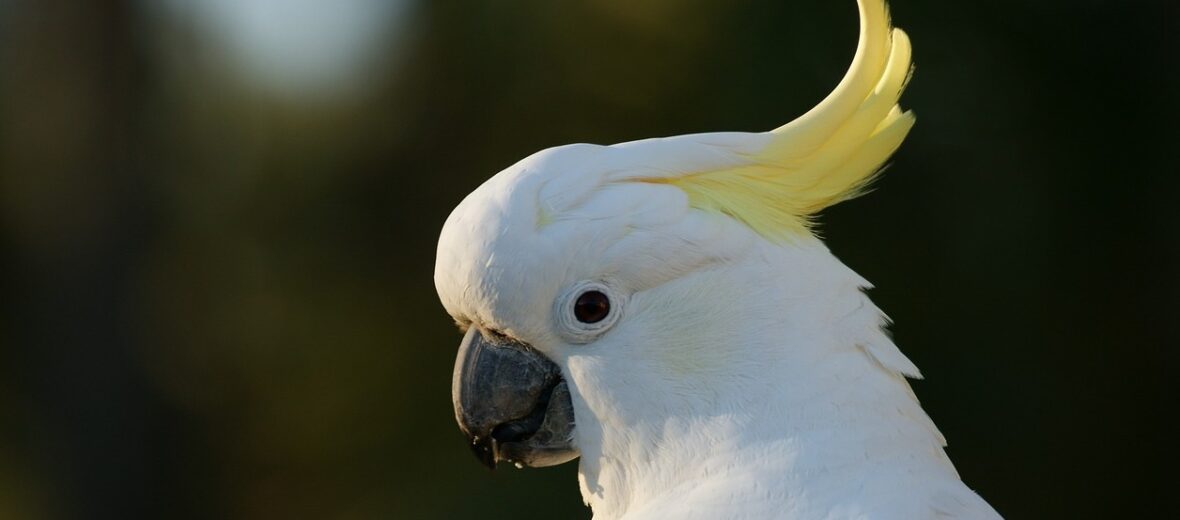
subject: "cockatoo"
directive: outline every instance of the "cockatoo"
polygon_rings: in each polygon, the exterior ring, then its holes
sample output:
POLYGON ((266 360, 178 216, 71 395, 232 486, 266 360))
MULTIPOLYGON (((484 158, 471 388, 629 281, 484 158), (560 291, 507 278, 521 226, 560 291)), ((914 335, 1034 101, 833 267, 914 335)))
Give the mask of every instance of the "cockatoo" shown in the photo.
POLYGON ((920 373, 884 332, 888 320, 863 292, 870 284, 835 258, 811 230, 812 219, 821 209, 859 195, 908 133, 915 117, 897 105, 911 71, 911 46, 905 33, 891 26, 883 0, 859 0, 860 40, 852 65, 834 91, 809 112, 786 125, 765 133, 705 133, 600 146, 579 143, 540 151, 497 174, 465 198, 446 220, 438 245, 435 282, 443 306, 465 331, 454 370, 453 400, 458 423, 479 458, 492 468, 500 461, 537 468, 579 459, 579 489, 597 519, 720 518, 858 519, 999 518, 998 513, 963 483, 944 451, 945 442, 906 382, 920 373))

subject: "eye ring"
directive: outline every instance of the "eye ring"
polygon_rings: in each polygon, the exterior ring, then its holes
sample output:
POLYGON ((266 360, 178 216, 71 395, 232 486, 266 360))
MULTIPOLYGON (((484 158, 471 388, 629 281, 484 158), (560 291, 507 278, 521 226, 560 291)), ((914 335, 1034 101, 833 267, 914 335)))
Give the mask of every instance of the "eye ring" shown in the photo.
POLYGON ((560 295, 555 303, 558 328, 562 336, 572 343, 581 344, 588 343, 596 339, 612 327, 617 321, 622 312, 623 300, 620 294, 606 283, 595 281, 583 281, 575 284, 567 289, 560 295))

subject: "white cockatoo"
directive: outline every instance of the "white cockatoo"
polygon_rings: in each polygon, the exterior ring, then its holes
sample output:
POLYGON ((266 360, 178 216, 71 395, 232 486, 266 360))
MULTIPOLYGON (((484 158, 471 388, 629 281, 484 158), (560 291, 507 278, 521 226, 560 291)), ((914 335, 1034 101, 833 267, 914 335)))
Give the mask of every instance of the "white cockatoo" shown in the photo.
POLYGON ((787 125, 765 133, 707 133, 600 146, 579 144, 542 150, 497 174, 464 199, 446 221, 440 239, 434 280, 443 305, 466 332, 456 362, 453 390, 457 421, 485 465, 550 466, 580 457, 579 480, 582 496, 597 518, 724 518, 857 519, 1000 518, 996 512, 963 483, 944 451, 945 440, 920 405, 906 379, 920 374, 883 329, 888 320, 862 291, 870 284, 835 258, 810 229, 811 219, 823 208, 858 195, 904 139, 915 118, 897 105, 911 70, 911 47, 905 32, 891 27, 883 0, 860 0, 861 30, 853 64, 835 90, 816 107, 787 125))

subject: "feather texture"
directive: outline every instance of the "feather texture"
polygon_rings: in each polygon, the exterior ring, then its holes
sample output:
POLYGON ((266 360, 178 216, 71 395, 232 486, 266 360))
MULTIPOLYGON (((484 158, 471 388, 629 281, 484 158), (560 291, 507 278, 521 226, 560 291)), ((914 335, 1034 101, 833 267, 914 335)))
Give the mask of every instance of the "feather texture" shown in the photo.
POLYGON ((578 144, 543 150, 500 172, 465 199, 449 217, 440 236, 435 281, 443 305, 458 321, 500 331, 528 344, 562 368, 574 408, 581 494, 599 519, 696 518, 873 519, 999 518, 995 511, 964 484, 942 448, 946 441, 922 408, 906 379, 920 374, 883 329, 888 320, 863 291, 870 283, 837 260, 809 228, 812 216, 826 207, 859 194, 905 137, 915 119, 896 104, 911 71, 910 44, 904 32, 891 28, 883 0, 860 0, 861 34, 852 66, 834 91, 805 115, 771 132, 695 134, 601 146, 578 144), (568 296, 588 280, 610 289, 616 321, 592 338, 569 334, 568 296))
POLYGON ((765 146, 753 153, 744 154, 743 163, 731 167, 666 176, 654 176, 635 179, 639 181, 672 185, 684 191, 695 208, 730 216, 744 223, 765 237, 779 241, 809 230, 814 215, 828 206, 860 195, 892 153, 898 148, 915 121, 913 113, 899 109, 898 101, 911 73, 911 49, 908 37, 901 29, 891 29, 887 9, 883 2, 860 0, 861 23, 858 49, 849 70, 834 91, 814 108, 795 120, 770 132, 765 146))

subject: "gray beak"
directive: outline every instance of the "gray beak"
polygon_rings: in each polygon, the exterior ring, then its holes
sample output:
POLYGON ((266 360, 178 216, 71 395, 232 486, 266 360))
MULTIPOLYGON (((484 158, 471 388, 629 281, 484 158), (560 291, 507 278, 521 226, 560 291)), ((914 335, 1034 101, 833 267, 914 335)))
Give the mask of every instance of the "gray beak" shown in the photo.
POLYGON ((464 337, 457 356, 452 387, 454 408, 459 427, 470 440, 473 451, 483 464, 493 469, 499 460, 531 467, 549 466, 563 463, 578 457, 578 450, 573 446, 574 416, 568 387, 558 366, 527 344, 494 336, 490 338, 476 327, 471 327, 464 337))

